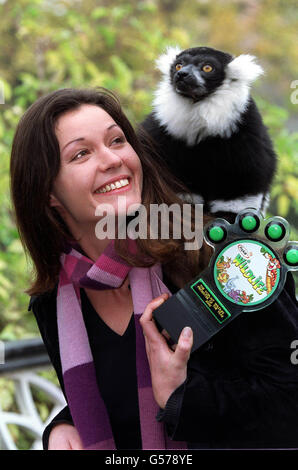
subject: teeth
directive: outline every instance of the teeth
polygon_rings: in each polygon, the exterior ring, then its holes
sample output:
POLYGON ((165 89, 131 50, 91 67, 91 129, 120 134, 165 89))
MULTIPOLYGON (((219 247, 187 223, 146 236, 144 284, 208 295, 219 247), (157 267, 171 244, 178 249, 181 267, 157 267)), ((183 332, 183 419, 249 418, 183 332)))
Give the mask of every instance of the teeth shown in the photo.
POLYGON ((109 184, 94 192, 99 193, 103 193, 108 192, 121 187, 128 185, 129 183, 128 179, 122 179, 109 184))

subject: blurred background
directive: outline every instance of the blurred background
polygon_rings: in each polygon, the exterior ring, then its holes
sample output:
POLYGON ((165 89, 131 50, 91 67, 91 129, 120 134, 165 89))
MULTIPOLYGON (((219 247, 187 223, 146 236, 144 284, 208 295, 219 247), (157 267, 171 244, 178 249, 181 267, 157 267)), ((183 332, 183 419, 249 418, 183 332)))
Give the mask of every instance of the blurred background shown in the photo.
MULTIPOLYGON (((24 111, 41 95, 60 88, 73 87, 103 86, 116 92, 133 124, 138 123, 151 109, 152 94, 159 79, 159 73, 155 67, 155 59, 169 45, 178 45, 182 48, 206 45, 234 54, 249 53, 257 56, 266 73, 253 87, 252 93, 258 104, 273 140, 279 157, 279 166, 272 190, 269 214, 286 217, 293 227, 291 239, 297 239, 298 231, 298 134, 296 130, 298 121, 298 50, 297 45, 298 9, 296 0, 74 0, 0 0, 0 83, 3 88, 5 101, 0 108, 0 340, 7 341, 35 337, 39 335, 32 313, 27 311, 28 297, 24 292, 27 287, 30 274, 30 260, 26 260, 14 223, 9 194, 9 163, 11 144, 16 126, 24 111)), ((2 406, 11 407, 9 389, 0 382, 2 406)))

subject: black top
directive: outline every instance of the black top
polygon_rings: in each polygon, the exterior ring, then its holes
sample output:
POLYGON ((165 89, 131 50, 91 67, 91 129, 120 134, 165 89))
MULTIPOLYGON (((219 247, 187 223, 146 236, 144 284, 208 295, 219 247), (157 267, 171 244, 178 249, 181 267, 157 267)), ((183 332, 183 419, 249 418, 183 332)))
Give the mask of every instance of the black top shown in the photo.
POLYGON ((117 449, 142 449, 139 418, 137 384, 136 363, 136 357, 135 326, 133 314, 126 330, 122 336, 116 333, 102 320, 93 307, 83 289, 81 289, 82 310, 91 349, 93 357, 96 357, 95 363, 96 375, 100 391, 109 413, 110 420, 115 442, 117 449))
MULTIPOLYGON (((298 448, 298 364, 291 360, 293 341, 298 339, 298 311, 292 274, 288 274, 285 287, 276 301, 263 310, 243 313, 224 328, 207 344, 193 353, 189 359, 187 380, 171 395, 164 410, 160 411, 157 419, 165 422, 168 433, 173 440, 186 440, 191 448, 298 448)), ((113 332, 99 317, 83 292, 82 298, 84 315, 98 378, 110 417, 117 448, 139 448, 140 444, 134 347, 135 341, 134 324, 132 320, 122 337, 113 332), (117 401, 117 391, 121 382, 121 393, 126 395, 126 400, 117 401), (123 380, 123 372, 128 380, 123 380)), ((57 330, 56 307, 56 291, 36 298, 31 302, 41 333, 63 389, 57 330)), ((46 449, 49 432, 56 422, 71 422, 71 417, 67 406, 47 428, 44 434, 44 444, 46 449)))

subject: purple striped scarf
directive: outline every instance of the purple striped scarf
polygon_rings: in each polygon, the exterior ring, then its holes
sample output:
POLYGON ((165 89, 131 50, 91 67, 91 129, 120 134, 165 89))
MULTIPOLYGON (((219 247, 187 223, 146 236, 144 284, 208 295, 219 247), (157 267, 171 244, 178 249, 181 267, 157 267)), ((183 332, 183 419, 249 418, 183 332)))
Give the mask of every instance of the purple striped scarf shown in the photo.
MULTIPOLYGON (((148 303, 154 298, 165 292, 172 295, 162 281, 162 271, 159 263, 149 268, 140 268, 129 266, 115 251, 113 240, 94 263, 74 248, 61 256, 61 268, 57 299, 57 308, 59 343, 64 385, 67 398, 74 424, 81 438, 85 450, 100 449, 116 449, 108 414, 97 383, 94 363, 85 326, 81 309, 80 288, 103 289, 120 288, 128 274, 130 283, 133 302, 136 336, 136 362, 140 424, 143 449, 187 449, 186 443, 182 442, 172 441, 167 437, 163 423, 157 422, 155 418, 158 408, 153 396, 149 366, 146 353, 143 333, 139 321, 140 317, 148 303)), ((135 242, 129 241, 133 249, 135 242)))

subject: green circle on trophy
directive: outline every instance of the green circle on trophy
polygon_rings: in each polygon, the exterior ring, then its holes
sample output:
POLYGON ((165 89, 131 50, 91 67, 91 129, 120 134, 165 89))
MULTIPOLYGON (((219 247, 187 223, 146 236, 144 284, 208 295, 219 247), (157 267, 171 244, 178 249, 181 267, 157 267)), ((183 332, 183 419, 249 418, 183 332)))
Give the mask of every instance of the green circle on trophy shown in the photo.
POLYGON ((265 301, 274 293, 279 283, 281 266, 275 254, 266 245, 259 241, 243 239, 229 244, 218 254, 214 266, 214 280, 221 294, 230 301, 238 305, 245 306, 243 305, 253 306, 265 301))

